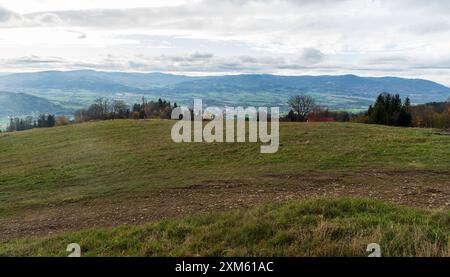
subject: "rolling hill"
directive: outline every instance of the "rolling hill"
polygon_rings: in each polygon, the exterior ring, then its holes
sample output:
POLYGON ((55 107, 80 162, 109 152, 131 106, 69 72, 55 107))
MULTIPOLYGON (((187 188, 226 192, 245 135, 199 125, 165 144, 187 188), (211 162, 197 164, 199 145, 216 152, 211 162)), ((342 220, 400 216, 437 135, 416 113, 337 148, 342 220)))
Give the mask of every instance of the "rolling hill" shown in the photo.
POLYGON ((69 114, 74 112, 70 110, 50 102, 46 99, 22 93, 0 92, 0 118, 4 117, 13 116, 33 115, 37 115, 42 113, 61 114, 69 114))
POLYGON ((100 93, 105 93, 119 91, 139 90, 137 88, 129 87, 113 80, 114 76, 108 74, 106 79, 103 74, 92 71, 74 71, 70 72, 46 71, 47 72, 28 73, 12 74, 4 76, 0 76, 0 89, 16 91, 22 89, 47 90, 53 89, 64 90, 85 90, 94 91, 100 93))
POLYGON ((111 120, 20 132, 0 134, 0 251, 0 255, 42 255, 63 256, 68 243, 79 242, 86 256, 212 255, 216 256, 263 255, 347 255, 356 256, 367 255, 365 248, 369 242, 381 242, 384 255, 407 256, 449 256, 450 158, 448 151, 450 136, 437 135, 428 130, 348 123, 280 123, 280 151, 270 155, 260 154, 258 143, 173 143, 170 137, 173 120, 111 120))
POLYGON ((0 89, 26 93, 45 98, 62 106, 74 108, 79 108, 92 102, 96 97, 103 96, 123 99, 131 103, 138 100, 143 96, 153 99, 161 97, 169 100, 191 105, 193 97, 202 98, 206 104, 222 105, 236 105, 279 106, 286 109, 286 101, 290 96, 301 93, 307 93, 315 97, 319 104, 335 109, 364 109, 373 102, 375 97, 382 92, 398 93, 403 97, 409 96, 414 104, 446 100, 450 95, 450 88, 427 80, 390 77, 377 78, 371 77, 360 77, 353 75, 331 76, 287 76, 265 75, 240 75, 205 77, 195 77, 158 73, 141 73, 103 72, 88 70, 62 72, 58 71, 51 71, 31 73, 20 73, 0 76, 0 89))
POLYGON ((159 73, 137 73, 115 72, 105 72, 89 70, 78 70, 76 71, 48 71, 29 73, 17 73, 4 76, 0 76, 0 88, 4 89, 19 88, 25 89, 29 88, 32 89, 89 90, 101 93, 106 92, 129 91, 134 91, 138 92, 147 89, 169 85, 193 79, 190 77, 159 73))

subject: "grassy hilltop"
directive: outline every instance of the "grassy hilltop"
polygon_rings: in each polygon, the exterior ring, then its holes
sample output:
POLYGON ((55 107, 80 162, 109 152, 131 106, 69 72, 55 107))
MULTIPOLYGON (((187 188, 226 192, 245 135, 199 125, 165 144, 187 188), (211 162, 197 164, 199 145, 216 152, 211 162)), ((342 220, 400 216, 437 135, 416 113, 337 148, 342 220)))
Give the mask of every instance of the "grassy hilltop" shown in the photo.
MULTIPOLYGON (((280 148, 277 154, 260 154, 258 144, 241 143, 227 144, 208 144, 204 143, 174 144, 170 137, 170 129, 174 122, 155 120, 143 121, 122 120, 88 123, 48 129, 37 129, 16 133, 0 134, 0 241, 0 254, 35 255, 57 255, 62 250, 46 246, 54 242, 62 243, 72 238, 86 241, 92 255, 245 255, 339 255, 365 255, 356 250, 365 240, 379 238, 391 246, 386 252, 394 255, 448 255, 450 191, 450 137, 434 134, 432 130, 399 128, 345 123, 324 123, 312 124, 282 123, 280 129, 280 148), (270 225, 274 216, 280 220, 261 234, 257 232, 261 226, 249 226, 249 231, 238 238, 231 237, 216 249, 207 250, 206 245, 197 246, 211 230, 211 240, 219 240, 218 225, 260 215, 262 224, 270 225), (339 226, 337 235, 334 231, 322 233, 311 249, 293 247, 308 241, 308 235, 293 230, 298 227, 308 233, 328 225, 339 226), (404 234, 412 229, 418 237, 404 242, 420 240, 413 248, 396 245, 398 234, 404 234), (74 231, 123 225, 139 225, 158 221, 152 225, 137 227, 122 227, 116 230, 85 231, 79 234, 63 235, 74 231), (434 211, 424 211, 364 200, 353 200, 339 197, 370 198, 434 211), (139 244, 142 234, 156 250, 150 250, 139 244), (334 240, 330 247, 317 248, 322 240, 334 240), (31 244, 13 239, 31 237, 38 240, 31 244), (272 242, 279 240, 282 246, 293 246, 284 252, 272 242), (150 242, 160 235, 165 236, 160 245, 150 242), (214 217, 208 215, 226 210, 231 212, 214 217), (125 237, 114 239, 114 234, 131 235, 128 241, 125 237), (327 198, 303 203, 306 198, 327 198), (357 247, 345 246, 353 238, 357 247), (385 230, 380 227, 392 225, 394 229, 385 230), (103 242, 96 243, 94 238, 105 238, 103 242), (57 238, 41 239, 59 233, 57 238), (326 217, 335 210, 337 216, 326 217), (418 219, 410 222, 404 216, 418 219), (354 226, 363 226, 358 233, 354 226), (109 249, 119 242, 119 248, 109 249), (320 205, 321 212, 313 212, 320 205), (332 210, 323 210, 322 204, 332 210), (375 211, 367 215, 367 209, 375 211)), ((252 221, 240 224, 245 229, 252 221)))

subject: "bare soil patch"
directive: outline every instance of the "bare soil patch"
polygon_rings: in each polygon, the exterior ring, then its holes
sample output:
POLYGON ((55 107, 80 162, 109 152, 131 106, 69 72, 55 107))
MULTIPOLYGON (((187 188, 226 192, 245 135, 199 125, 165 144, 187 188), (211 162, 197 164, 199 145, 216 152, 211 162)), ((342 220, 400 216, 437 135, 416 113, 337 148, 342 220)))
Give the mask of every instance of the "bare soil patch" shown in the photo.
POLYGON ((409 206, 430 209, 450 209, 450 173, 427 171, 367 171, 352 173, 348 172, 332 173, 312 172, 286 175, 286 174, 267 175, 255 180, 225 181, 208 181, 195 185, 184 187, 145 191, 138 193, 131 193, 75 202, 65 202, 60 205, 36 210, 31 209, 19 216, 8 218, 0 218, 0 240, 46 235, 91 228, 109 227, 127 224, 135 225, 168 218, 179 218, 194 214, 223 211, 232 209, 245 208, 270 202, 327 197, 331 198, 344 196, 372 198, 409 206))

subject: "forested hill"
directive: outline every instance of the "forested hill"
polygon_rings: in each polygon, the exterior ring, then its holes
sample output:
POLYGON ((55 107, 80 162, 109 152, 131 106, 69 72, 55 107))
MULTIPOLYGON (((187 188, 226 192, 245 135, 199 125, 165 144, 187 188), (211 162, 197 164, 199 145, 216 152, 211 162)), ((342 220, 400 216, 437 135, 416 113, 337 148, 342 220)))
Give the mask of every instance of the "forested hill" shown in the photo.
POLYGON ((86 106, 97 97, 121 97, 128 102, 133 102, 145 95, 149 99, 162 98, 187 104, 192 102, 194 97, 203 99, 205 103, 219 105, 239 105, 276 106, 285 107, 286 101, 292 95, 303 93, 309 94, 314 97, 319 104, 335 109, 366 109, 380 92, 398 93, 404 98, 409 95, 413 104, 444 101, 450 96, 450 88, 434 82, 420 79, 408 79, 393 77, 361 77, 353 75, 329 76, 282 76, 261 74, 197 77, 158 73, 143 73, 103 72, 87 70, 77 71, 52 71, 29 73, 17 73, 4 76, 0 76, 0 90, 26 93, 45 98, 59 105, 73 108, 86 106))

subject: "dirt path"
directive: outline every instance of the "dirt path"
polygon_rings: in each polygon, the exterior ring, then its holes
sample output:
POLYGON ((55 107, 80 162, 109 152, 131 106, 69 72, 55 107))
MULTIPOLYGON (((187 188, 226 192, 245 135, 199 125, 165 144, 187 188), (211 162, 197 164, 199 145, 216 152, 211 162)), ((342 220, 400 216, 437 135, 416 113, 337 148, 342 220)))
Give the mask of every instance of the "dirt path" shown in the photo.
POLYGON ((229 210, 239 208, 244 208, 265 203, 284 201, 292 199, 307 199, 321 197, 336 197, 345 196, 373 198, 416 207, 438 209, 450 209, 450 174, 446 174, 434 172, 383 172, 371 171, 373 172, 332 174, 314 173, 291 175, 268 175, 249 182, 236 182, 210 181, 193 186, 149 191, 139 193, 117 195, 113 198, 99 198, 94 200, 63 204, 60 206, 37 210, 31 210, 19 217, 0 219, 0 241, 30 236, 47 235, 90 228, 115 226, 127 224, 141 224, 167 218, 180 218, 188 215, 229 210))

